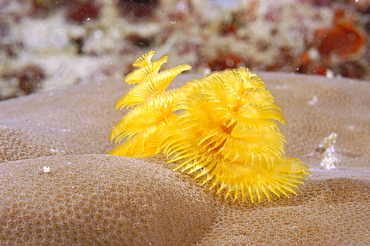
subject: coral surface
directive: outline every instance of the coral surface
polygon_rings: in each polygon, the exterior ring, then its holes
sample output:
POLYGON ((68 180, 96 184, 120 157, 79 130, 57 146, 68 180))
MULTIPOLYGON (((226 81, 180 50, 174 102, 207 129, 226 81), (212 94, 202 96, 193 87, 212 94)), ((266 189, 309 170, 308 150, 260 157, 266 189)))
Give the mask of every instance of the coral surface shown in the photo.
MULTIPOLYGON (((351 79, 331 79, 315 76, 259 72, 268 89, 274 94, 276 102, 283 108, 288 127, 283 130, 289 144, 285 147, 288 156, 302 156, 312 175, 291 199, 273 197, 271 202, 251 203, 230 203, 199 186, 199 182, 172 170, 173 165, 158 156, 139 159, 105 155, 113 146, 107 138, 113 124, 126 114, 127 110, 118 111, 113 108, 114 103, 129 89, 120 79, 101 80, 97 79, 86 85, 76 85, 70 88, 34 94, 0 102, 0 245, 133 245, 137 244, 170 245, 176 244, 195 245, 247 244, 256 245, 366 245, 370 236, 370 196, 370 144, 369 140, 370 122, 368 111, 370 107, 370 84, 351 79), (326 155, 319 147, 320 142, 334 131, 337 135, 335 152, 341 160, 334 169, 329 170, 319 165, 326 155)), ((184 74, 176 77, 171 87, 178 87, 201 75, 184 74)))

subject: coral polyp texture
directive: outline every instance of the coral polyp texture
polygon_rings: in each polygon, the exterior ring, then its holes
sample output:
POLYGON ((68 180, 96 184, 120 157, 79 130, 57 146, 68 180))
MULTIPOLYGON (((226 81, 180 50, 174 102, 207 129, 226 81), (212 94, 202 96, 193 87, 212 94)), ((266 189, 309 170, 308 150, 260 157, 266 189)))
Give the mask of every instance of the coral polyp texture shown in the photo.
POLYGON ((200 179, 202 184, 207 184, 210 190, 215 189, 217 194, 224 194, 225 198, 230 197, 234 200, 259 202, 265 199, 270 201, 273 194, 279 197, 283 195, 289 197, 290 192, 295 194, 298 187, 309 174, 308 169, 301 160, 285 156, 284 145, 286 141, 284 136, 280 131, 279 124, 284 124, 284 117, 281 110, 259 76, 242 67, 236 69, 213 73, 203 78, 194 80, 179 88, 165 91, 167 87, 176 76, 182 72, 191 69, 190 65, 184 64, 159 72, 160 68, 169 58, 165 55, 156 61, 151 61, 155 51, 150 51, 137 59, 133 64, 136 69, 126 77, 125 82, 129 84, 138 83, 125 96, 118 100, 115 106, 117 109, 128 108, 132 109, 112 128, 110 139, 118 145, 108 154, 130 157, 145 157, 155 155, 162 152, 168 160, 176 165, 175 169, 190 174, 196 179, 200 179))

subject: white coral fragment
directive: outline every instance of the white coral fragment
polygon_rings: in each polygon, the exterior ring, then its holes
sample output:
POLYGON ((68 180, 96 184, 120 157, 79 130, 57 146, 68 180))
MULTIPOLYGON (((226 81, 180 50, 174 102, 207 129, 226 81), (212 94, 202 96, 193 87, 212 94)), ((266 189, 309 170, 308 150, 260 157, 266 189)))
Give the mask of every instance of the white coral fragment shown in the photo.
POLYGON ((331 133, 329 136, 324 138, 321 143, 320 143, 318 148, 321 149, 325 150, 323 154, 324 154, 324 157, 320 164, 320 166, 328 170, 334 169, 337 167, 334 165, 339 164, 340 160, 337 156, 337 154, 335 148, 336 141, 337 135, 336 133, 331 133))
POLYGON ((51 170, 52 169, 48 166, 44 166, 43 168, 43 172, 46 173, 50 172, 51 170))
POLYGON ((312 106, 313 105, 317 103, 318 101, 318 97, 317 96, 313 96, 313 97, 309 102, 308 100, 308 104, 312 106))

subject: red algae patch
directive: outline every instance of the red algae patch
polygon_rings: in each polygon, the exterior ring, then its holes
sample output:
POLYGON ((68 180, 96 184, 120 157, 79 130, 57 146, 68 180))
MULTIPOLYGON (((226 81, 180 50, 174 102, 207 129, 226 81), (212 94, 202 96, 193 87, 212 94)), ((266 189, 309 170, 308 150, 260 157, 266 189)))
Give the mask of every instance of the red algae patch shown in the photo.
POLYGON ((320 44, 318 48, 319 53, 325 58, 329 58, 331 56, 336 56, 337 59, 343 61, 356 58, 361 55, 365 45, 366 39, 364 33, 357 27, 353 23, 353 21, 346 17, 344 9, 338 9, 335 11, 334 26, 330 28, 322 28, 317 30, 315 34, 316 38, 319 40, 320 44))

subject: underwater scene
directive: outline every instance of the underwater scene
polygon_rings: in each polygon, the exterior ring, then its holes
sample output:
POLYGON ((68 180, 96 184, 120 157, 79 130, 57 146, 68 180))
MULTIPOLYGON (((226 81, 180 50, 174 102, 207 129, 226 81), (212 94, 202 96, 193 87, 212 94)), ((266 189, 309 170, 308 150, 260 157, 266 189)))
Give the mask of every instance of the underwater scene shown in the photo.
POLYGON ((0 0, 0 245, 369 245, 370 230, 370 2, 365 0, 56 0, 0 0))

